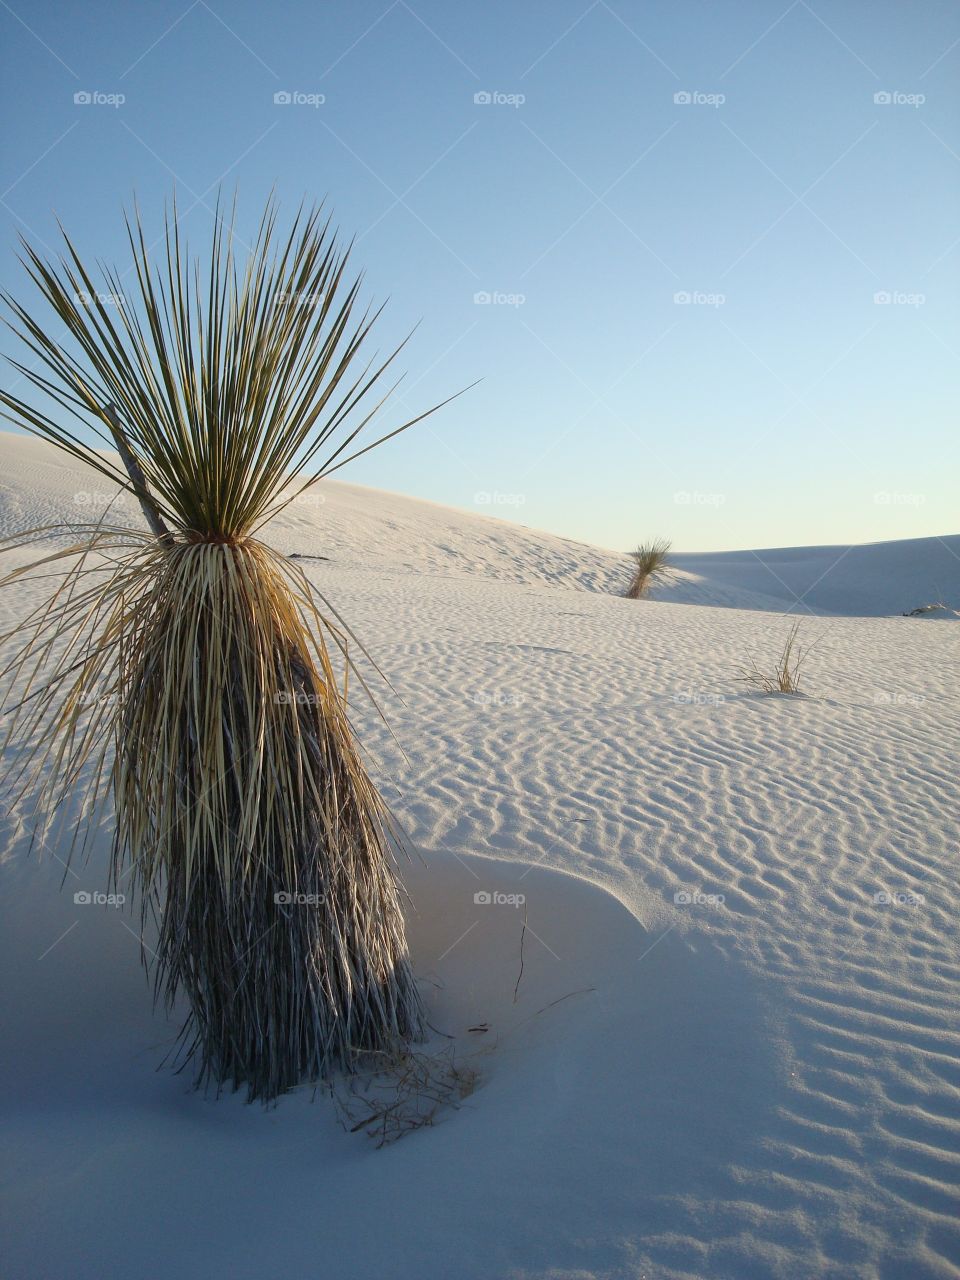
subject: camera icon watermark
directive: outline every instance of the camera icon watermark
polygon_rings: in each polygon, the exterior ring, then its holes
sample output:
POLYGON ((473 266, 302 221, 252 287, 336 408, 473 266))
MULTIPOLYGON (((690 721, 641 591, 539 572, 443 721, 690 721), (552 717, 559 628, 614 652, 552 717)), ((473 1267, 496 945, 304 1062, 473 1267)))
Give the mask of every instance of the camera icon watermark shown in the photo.
POLYGON ((325 104, 326 100, 326 95, 322 93, 294 90, 292 91, 278 91, 273 94, 274 105, 283 105, 306 106, 316 109, 325 104))
POLYGON ((877 690, 873 696, 873 703, 877 706, 906 706, 921 707, 926 701, 925 696, 920 694, 897 691, 877 690))
POLYGON ((926 101, 926 96, 921 93, 905 93, 898 90, 892 91, 878 91, 873 94, 873 101, 875 105, 909 106, 915 109, 923 105, 926 101))
POLYGON ((926 301, 926 295, 918 292, 880 290, 873 294, 873 305, 908 306, 916 308, 924 305, 926 301))
POLYGON ((109 106, 117 109, 125 103, 127 97, 122 93, 107 93, 97 90, 91 91, 78 91, 73 94, 73 101, 76 106, 109 106))
POLYGON ((324 893, 311 893, 279 891, 274 893, 273 900, 276 905, 297 906, 321 906, 327 901, 324 893))
POLYGON ((879 491, 873 495, 873 504, 888 506, 907 506, 918 507, 924 505, 926 501, 926 495, 918 493, 906 493, 894 491, 879 491))
POLYGON ((78 506, 114 506, 121 507, 129 505, 129 497, 121 491, 114 494, 94 491, 78 491, 73 496, 73 503, 78 506))
POLYGON ((725 894, 705 894, 694 891, 681 890, 674 893, 673 900, 676 905, 691 905, 715 907, 722 906, 725 902, 725 894))
POLYGON ((726 495, 719 493, 707 493, 694 490, 695 491, 677 491, 673 496, 674 503, 678 505, 709 506, 718 508, 726 503, 726 495))
POLYGON ((118 908, 124 905, 127 897, 123 894, 105 893, 98 891, 80 891, 73 893, 73 902, 78 905, 104 905, 118 908))
POLYGON ((323 304, 327 295, 322 292, 314 291, 281 291, 277 292, 273 304, 275 308, 284 307, 315 307, 323 304))
POLYGON ((526 498, 524 494, 495 491, 477 491, 473 497, 473 501, 476 505, 513 506, 519 506, 524 505, 526 498))
POLYGON ((77 700, 79 706, 84 708, 99 707, 108 707, 115 708, 120 705, 120 694, 113 690, 103 692, 95 687, 80 691, 77 700))
POLYGON ((707 106, 716 109, 723 105, 726 101, 726 95, 722 93, 705 93, 699 90, 691 91, 678 91, 673 94, 673 101, 675 105, 684 105, 707 106))
POLYGON ((473 305, 508 306, 518 308, 526 303, 526 294, 497 291, 482 291, 473 293, 473 305))
POLYGON ((526 700, 525 695, 518 693, 506 692, 501 690, 485 691, 480 690, 473 693, 471 699, 474 705, 485 708, 513 708, 522 706, 526 700))
POLYGON ((726 303, 726 294, 700 291, 688 291, 684 290, 673 293, 673 304, 679 305, 708 306, 718 308, 726 303))
POLYGON ((121 307, 126 306, 126 300, 123 294, 96 291, 78 290, 73 295, 74 302, 79 306, 90 307, 96 304, 121 307))
POLYGON ((497 891, 479 891, 473 894, 473 901, 475 905, 504 905, 518 908, 526 903, 526 897, 522 894, 507 894, 497 891))
POLYGON ((473 101, 475 105, 509 106, 516 109, 522 106, 526 101, 526 96, 522 93, 506 93, 497 90, 493 91, 480 91, 473 94, 473 101))
POLYGON ((906 892, 893 892, 881 891, 873 894, 873 904, 878 905, 907 906, 915 907, 925 905, 925 897, 922 893, 906 892))
POLYGON ((698 691, 679 691, 672 694, 672 701, 680 705, 707 706, 721 706, 725 701, 724 695, 710 692, 698 691))

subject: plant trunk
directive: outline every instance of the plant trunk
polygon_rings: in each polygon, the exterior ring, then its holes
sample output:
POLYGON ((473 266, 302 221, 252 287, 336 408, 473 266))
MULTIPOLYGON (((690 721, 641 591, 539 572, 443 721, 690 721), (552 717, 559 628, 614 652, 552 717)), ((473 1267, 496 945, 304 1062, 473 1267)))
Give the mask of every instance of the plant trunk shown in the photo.
MULTIPOLYGON (((155 804, 136 793, 138 761, 122 760, 118 780, 118 834, 130 828, 131 805, 147 813, 145 847, 161 848, 164 871, 154 990, 169 1008, 181 993, 190 1005, 179 1048, 196 1065, 198 1081, 247 1090, 249 1099, 271 1100, 287 1088, 352 1068, 364 1052, 395 1052, 421 1032, 421 1002, 409 961, 386 807, 366 774, 348 723, 341 693, 288 636, 275 634, 272 662, 258 662, 241 624, 231 632, 227 679, 200 705, 186 696, 175 712, 176 768, 151 776, 155 804), (272 732, 295 783, 279 796, 268 787, 256 743, 264 732, 272 732), (173 830, 169 825, 169 788, 175 788, 173 830)), ((147 659, 132 681, 131 704, 162 717, 170 680, 161 660, 147 659)), ((223 630, 201 606, 195 618, 197 667, 203 670, 209 644, 222 644, 223 630)), ((242 552, 221 547, 224 557, 242 552)))

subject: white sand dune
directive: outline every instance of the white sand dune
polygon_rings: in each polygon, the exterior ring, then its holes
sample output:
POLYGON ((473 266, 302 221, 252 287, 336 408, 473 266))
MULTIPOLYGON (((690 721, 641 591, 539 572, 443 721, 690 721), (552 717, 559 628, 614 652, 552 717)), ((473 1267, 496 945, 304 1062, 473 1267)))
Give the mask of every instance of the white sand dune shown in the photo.
MULTIPOLYGON (((5 816, 0 908, 8 1054, 0 1094, 4 1117, 5 1274, 15 1278, 163 1277, 586 1280, 942 1280, 960 1275, 960 956, 955 926, 960 892, 960 629, 895 615, 940 596, 957 607, 957 537, 855 548, 829 569, 830 548, 766 553, 782 583, 750 554, 679 557, 682 578, 639 604, 612 595, 625 576, 623 557, 493 520, 332 482, 319 505, 297 504, 269 532, 276 546, 311 558, 302 564, 348 618, 397 691, 383 705, 405 755, 362 701, 354 716, 420 861, 407 868, 413 955, 436 1029, 481 1078, 461 1109, 384 1150, 340 1127, 328 1098, 300 1090, 270 1110, 202 1096, 162 1065, 178 1024, 152 1013, 130 914, 73 902, 73 891, 105 888, 101 859, 65 875, 56 846, 25 858, 26 809, 5 816), (767 664, 807 605, 825 616, 805 619, 807 698, 761 697, 736 678, 751 653, 767 664), (479 892, 525 896, 524 907, 474 901, 479 892)), ((96 513, 105 486, 36 442, 0 436, 0 530, 96 513)), ((25 610, 31 587, 8 600, 9 617, 25 610)))
MULTIPOLYGON (((270 541, 284 552, 328 559, 337 568, 449 577, 478 576, 506 583, 562 586, 616 595, 629 580, 629 562, 623 553, 597 548, 486 516, 336 481, 324 481, 313 487, 270 526, 270 541)), ((897 615, 938 600, 960 609, 960 535, 877 544, 672 555, 675 570, 670 583, 657 588, 656 600, 803 614, 897 615)), ((84 476, 52 448, 34 439, 0 432, 0 536, 27 526, 100 517, 117 494, 101 477, 84 476)), ((141 523, 137 506, 129 497, 109 510, 125 522, 141 523)))
MULTIPOLYGON (((709 581, 719 581, 772 595, 792 605, 797 613, 814 612, 872 616, 907 613, 914 608, 936 602, 949 602, 953 616, 960 603, 960 535, 851 546, 824 546, 695 555, 678 554, 674 558, 679 567, 709 581)), ((952 616, 943 610, 937 617, 952 616)))

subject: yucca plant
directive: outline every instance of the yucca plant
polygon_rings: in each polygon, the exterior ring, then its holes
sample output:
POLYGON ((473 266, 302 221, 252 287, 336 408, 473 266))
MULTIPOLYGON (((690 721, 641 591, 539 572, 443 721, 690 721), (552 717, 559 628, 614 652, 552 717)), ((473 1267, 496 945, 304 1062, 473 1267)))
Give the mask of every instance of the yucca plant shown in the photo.
POLYGON ((293 1085, 351 1068, 365 1051, 390 1052, 420 1032, 421 1004, 408 956, 390 815, 365 767, 347 715, 347 672, 356 671, 349 629, 298 567, 257 537, 267 522, 309 485, 418 420, 406 422, 362 448, 356 439, 384 401, 381 379, 400 349, 382 359, 359 358, 379 312, 357 307, 361 278, 347 278, 348 253, 321 209, 299 212, 287 237, 278 237, 272 200, 245 264, 234 253, 234 220, 217 213, 208 263, 191 260, 172 209, 156 264, 149 253, 139 213, 126 221, 135 285, 128 293, 115 269, 101 268, 107 290, 99 290, 68 237, 59 259, 47 262, 24 242, 26 269, 73 342, 68 348, 7 294, 12 327, 29 349, 34 363, 10 362, 50 403, 41 408, 1 392, 5 415, 136 496, 148 529, 124 527, 109 515, 96 524, 30 530, 6 542, 12 549, 50 540, 43 554, 8 575, 6 583, 44 577, 45 599, 13 632, 18 642, 3 674, 17 690, 5 737, 21 747, 12 776, 18 794, 33 788, 47 814, 81 787, 86 818, 112 798, 115 814, 111 867, 112 882, 135 886, 145 915, 156 913, 155 993, 169 1005, 182 993, 189 1007, 180 1045, 203 1080, 269 1100, 293 1085))
POLYGON ((653 542, 643 544, 630 554, 633 564, 630 583, 625 594, 628 599, 640 599, 647 595, 651 587, 665 577, 669 568, 668 554, 671 544, 668 540, 661 539, 653 542))

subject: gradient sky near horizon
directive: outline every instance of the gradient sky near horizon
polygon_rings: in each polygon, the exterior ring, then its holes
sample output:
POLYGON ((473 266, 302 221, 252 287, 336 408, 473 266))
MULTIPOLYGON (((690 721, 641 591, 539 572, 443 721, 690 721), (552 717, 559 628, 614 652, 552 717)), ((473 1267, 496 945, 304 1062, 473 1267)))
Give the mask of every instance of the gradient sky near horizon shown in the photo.
POLYGON ((0 1, 3 59, 2 286, 24 299, 31 293, 15 257, 17 234, 53 251, 58 214, 85 256, 128 265, 121 213, 135 191, 151 231, 175 187, 191 250, 206 249, 218 185, 239 190, 241 230, 250 231, 272 187, 291 216, 300 200, 327 197, 366 271, 369 297, 390 299, 381 335, 384 347, 422 319, 403 361, 410 375, 383 428, 480 378, 484 381, 443 412, 340 473, 341 478, 486 513, 612 548, 663 535, 682 551, 873 541, 956 532, 959 435, 957 431, 960 6, 945 2, 638 3, 616 0, 453 4, 430 0, 110 2, 0 1))

